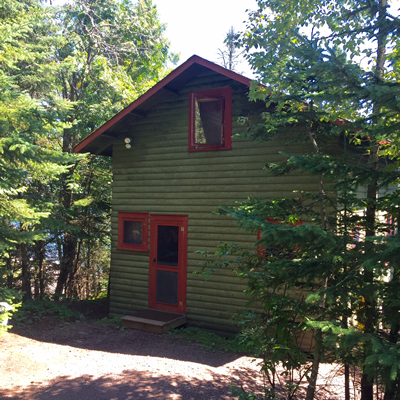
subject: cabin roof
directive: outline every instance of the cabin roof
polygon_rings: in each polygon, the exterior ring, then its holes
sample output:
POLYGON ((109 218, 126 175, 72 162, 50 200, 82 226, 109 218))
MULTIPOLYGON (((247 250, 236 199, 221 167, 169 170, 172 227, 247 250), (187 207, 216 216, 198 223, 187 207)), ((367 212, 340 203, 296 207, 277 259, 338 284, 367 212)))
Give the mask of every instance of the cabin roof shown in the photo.
POLYGON ((250 86, 251 79, 245 77, 211 62, 196 55, 192 55, 188 60, 178 67, 145 93, 84 139, 75 147, 75 153, 81 153, 88 152, 98 155, 104 155, 108 156, 112 155, 112 142, 123 133, 123 127, 129 124, 135 117, 145 117, 148 111, 157 103, 165 97, 172 93, 179 94, 179 91, 196 76, 208 69, 231 79, 246 86, 250 86))

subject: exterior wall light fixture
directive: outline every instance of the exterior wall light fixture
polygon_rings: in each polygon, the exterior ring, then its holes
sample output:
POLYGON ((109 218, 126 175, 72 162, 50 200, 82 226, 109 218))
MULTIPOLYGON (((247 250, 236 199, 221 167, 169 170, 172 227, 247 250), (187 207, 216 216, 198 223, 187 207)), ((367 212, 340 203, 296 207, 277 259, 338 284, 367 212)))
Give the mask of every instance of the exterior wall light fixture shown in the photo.
POLYGON ((126 148, 129 149, 131 148, 131 143, 130 145, 131 141, 131 138, 128 138, 128 137, 124 139, 125 145, 126 148))

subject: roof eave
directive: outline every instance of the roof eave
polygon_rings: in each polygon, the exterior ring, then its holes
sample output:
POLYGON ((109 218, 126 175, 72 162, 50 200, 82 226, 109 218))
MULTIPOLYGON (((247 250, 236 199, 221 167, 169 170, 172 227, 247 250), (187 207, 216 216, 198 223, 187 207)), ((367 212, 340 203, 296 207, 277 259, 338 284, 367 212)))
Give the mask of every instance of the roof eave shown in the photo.
POLYGON ((80 142, 75 148, 75 153, 84 152, 86 151, 84 150, 89 144, 103 133, 109 129, 124 117, 133 111, 137 107, 154 95, 156 93, 167 85, 179 75, 194 64, 197 64, 210 69, 218 73, 249 87, 252 80, 243 76, 193 54, 188 60, 178 67, 159 82, 145 93, 95 131, 80 142))

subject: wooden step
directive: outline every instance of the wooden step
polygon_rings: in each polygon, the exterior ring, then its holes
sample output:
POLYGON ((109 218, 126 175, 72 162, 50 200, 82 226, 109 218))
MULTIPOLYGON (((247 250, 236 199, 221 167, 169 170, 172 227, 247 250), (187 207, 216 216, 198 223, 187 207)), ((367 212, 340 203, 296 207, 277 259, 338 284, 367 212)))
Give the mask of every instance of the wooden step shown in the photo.
POLYGON ((121 318, 122 326, 133 329, 156 333, 163 333, 167 331, 171 328, 176 328, 185 324, 186 322, 186 316, 182 314, 168 312, 150 309, 147 309, 136 312, 135 314, 129 316, 125 316, 121 318))

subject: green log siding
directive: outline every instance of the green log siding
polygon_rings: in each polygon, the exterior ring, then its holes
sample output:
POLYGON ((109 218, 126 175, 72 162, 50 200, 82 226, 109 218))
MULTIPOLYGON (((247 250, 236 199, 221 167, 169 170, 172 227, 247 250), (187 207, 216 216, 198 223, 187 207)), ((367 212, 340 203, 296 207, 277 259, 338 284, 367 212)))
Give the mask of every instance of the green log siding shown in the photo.
POLYGON ((261 106, 248 102, 246 95, 247 88, 238 83, 211 72, 194 78, 178 95, 172 94, 163 101, 155 105, 145 118, 136 117, 132 123, 121 130, 122 134, 132 138, 132 149, 126 149, 122 138, 115 144, 113 150, 113 203, 112 226, 111 315, 125 315, 148 306, 148 284, 149 254, 117 250, 118 211, 176 214, 188 214, 187 320, 189 325, 226 333, 236 331, 235 323, 231 321, 232 314, 243 309, 245 299, 243 291, 246 285, 228 270, 218 270, 206 283, 202 276, 193 274, 199 267, 202 257, 193 253, 197 250, 215 251, 216 246, 222 241, 233 241, 251 246, 257 235, 238 231, 234 221, 226 217, 211 214, 217 206, 224 205, 233 200, 245 200, 249 195, 272 198, 293 196, 293 190, 318 191, 318 185, 315 179, 305 175, 293 175, 279 178, 269 176, 263 168, 266 162, 273 162, 281 159, 280 151, 294 153, 299 151, 299 145, 285 145, 284 140, 264 143, 257 143, 233 137, 232 150, 188 152, 188 108, 189 92, 213 87, 232 86, 233 134, 243 132, 247 129, 236 122, 239 116, 258 113, 261 106))

